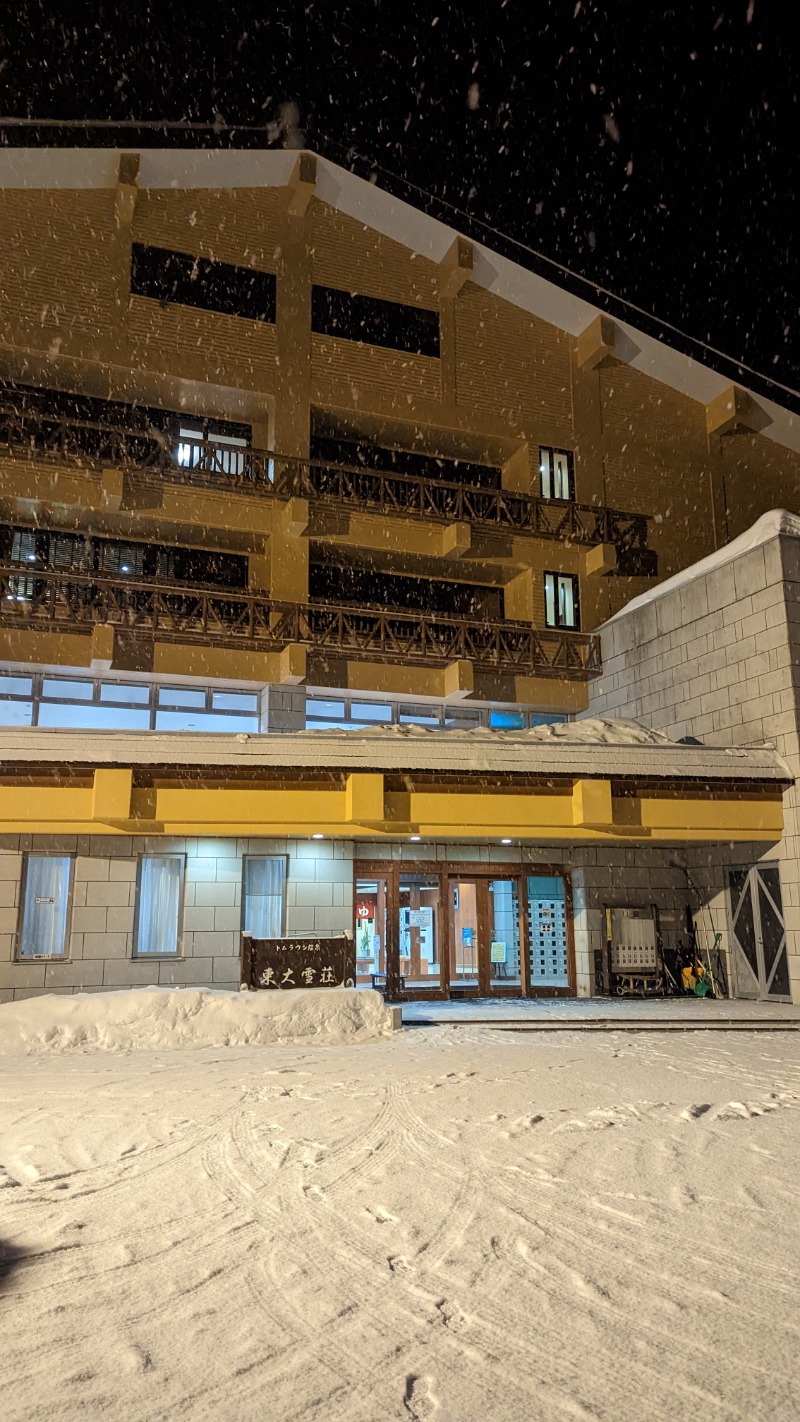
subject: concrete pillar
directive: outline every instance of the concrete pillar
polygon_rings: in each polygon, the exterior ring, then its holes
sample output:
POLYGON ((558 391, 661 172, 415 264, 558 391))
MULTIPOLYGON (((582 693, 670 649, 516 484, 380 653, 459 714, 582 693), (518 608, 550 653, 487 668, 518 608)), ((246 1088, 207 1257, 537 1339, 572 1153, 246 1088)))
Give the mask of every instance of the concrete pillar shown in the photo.
POLYGON ((307 460, 310 450, 311 341, 311 221, 313 202, 301 216, 287 212, 284 216, 277 288, 276 334, 277 348, 276 393, 274 447, 278 455, 307 460))
POLYGON ((304 687, 295 687, 287 688, 269 685, 262 688, 260 700, 260 730, 264 733, 301 731, 305 729, 306 711, 306 691, 304 687))

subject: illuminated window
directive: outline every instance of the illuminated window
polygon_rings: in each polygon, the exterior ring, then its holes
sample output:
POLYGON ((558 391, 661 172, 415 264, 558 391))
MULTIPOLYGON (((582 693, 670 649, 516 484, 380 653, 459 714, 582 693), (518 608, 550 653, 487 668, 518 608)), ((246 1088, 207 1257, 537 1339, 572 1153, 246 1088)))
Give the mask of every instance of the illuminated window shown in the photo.
POLYGON ((569 501, 574 499, 573 457, 570 452, 549 447, 540 447, 539 454, 540 466, 541 498, 569 501))
POLYGON ((544 577, 545 611, 545 622, 548 627, 575 629, 579 628, 578 579, 573 575, 545 572, 544 577))

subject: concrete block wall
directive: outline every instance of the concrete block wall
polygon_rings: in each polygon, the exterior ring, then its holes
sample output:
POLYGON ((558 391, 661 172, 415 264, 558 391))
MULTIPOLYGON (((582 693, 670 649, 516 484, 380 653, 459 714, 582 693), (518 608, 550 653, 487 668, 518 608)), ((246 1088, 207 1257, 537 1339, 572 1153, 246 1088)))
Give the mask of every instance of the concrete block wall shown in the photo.
MULTIPOLYGON (((800 538, 778 534, 719 567, 663 593, 644 607, 620 614, 600 630, 605 673, 589 689, 588 716, 631 717, 676 739, 695 737, 710 744, 741 745, 772 742, 797 783, 800 779, 800 742, 798 738, 798 686, 800 682, 800 538)), ((752 846, 749 862, 742 845, 729 862, 742 865, 764 860, 779 862, 793 999, 800 1002, 800 792, 796 783, 784 795, 785 834, 779 846, 752 846)))
POLYGON ((714 934, 721 933, 721 946, 730 993, 735 996, 734 966, 731 955, 728 900, 728 870, 737 864, 754 863, 764 854, 761 844, 675 846, 616 848, 574 848, 569 856, 572 878, 578 996, 591 996, 595 993, 594 956, 605 944, 604 908, 610 906, 656 907, 664 948, 674 949, 679 940, 687 941, 686 907, 691 909, 700 947, 712 947, 714 934))
POLYGON ((657 905, 667 946, 684 933, 686 902, 691 904, 701 929, 723 932, 723 949, 727 949, 726 867, 731 863, 755 862, 760 846, 698 846, 688 852, 680 847, 600 847, 547 844, 529 846, 426 844, 250 839, 130 839, 98 837, 25 835, 0 838, 0 1002, 54 992, 96 991, 151 984, 235 987, 238 981, 244 855, 286 855, 288 867, 285 906, 285 933, 292 935, 339 933, 352 927, 354 860, 383 860, 440 865, 496 865, 499 872, 547 866, 571 876, 578 996, 594 993, 594 953, 604 942, 603 907, 607 904, 657 905), (27 851, 74 854, 73 902, 68 958, 46 962, 14 962, 23 854, 27 851), (184 892, 179 953, 173 959, 135 958, 134 949, 137 858, 144 852, 185 854, 184 892), (674 861, 685 863, 698 892, 687 887, 686 876, 674 861))
POLYGON ((234 987, 238 982, 242 906, 243 858, 247 855, 286 855, 288 863, 285 908, 286 934, 329 934, 352 928, 352 861, 350 845, 292 840, 173 838, 131 838, 17 835, 0 837, 0 1002, 50 992, 72 992, 154 984, 234 987), (25 852, 69 854, 75 856, 68 956, 59 960, 16 962, 14 958, 19 915, 23 856, 25 852), (137 860, 144 852, 185 855, 184 889, 178 955, 167 959, 134 957, 137 860))

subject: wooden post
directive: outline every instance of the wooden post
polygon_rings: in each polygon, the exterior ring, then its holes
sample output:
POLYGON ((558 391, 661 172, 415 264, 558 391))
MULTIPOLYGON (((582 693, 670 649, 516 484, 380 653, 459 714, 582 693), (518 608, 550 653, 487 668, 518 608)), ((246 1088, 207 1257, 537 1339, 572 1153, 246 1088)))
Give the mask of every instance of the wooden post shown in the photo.
POLYGON ((248 989, 252 988, 252 935, 244 931, 241 936, 241 964, 240 981, 242 986, 246 986, 248 989))

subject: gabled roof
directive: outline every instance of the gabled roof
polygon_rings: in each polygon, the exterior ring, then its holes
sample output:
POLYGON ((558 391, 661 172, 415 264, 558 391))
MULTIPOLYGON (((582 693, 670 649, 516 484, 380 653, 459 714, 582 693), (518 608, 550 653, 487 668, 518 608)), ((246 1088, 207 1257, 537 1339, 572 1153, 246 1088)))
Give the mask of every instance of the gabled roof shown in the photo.
MULTIPOLYGON (((328 205, 436 263, 442 261, 460 232, 322 156, 313 155, 315 163, 314 196, 328 205)), ((141 189, 201 189, 272 188, 290 185, 300 156, 297 151, 184 150, 172 148, 141 150, 137 182, 141 189)), ((477 285, 572 336, 579 336, 605 311, 473 239, 474 264, 469 278, 477 285)), ((79 190, 116 187, 121 153, 134 150, 17 148, 0 150, 0 188, 79 190)), ((630 366, 706 406, 730 389, 732 380, 615 316, 615 353, 630 366)), ((772 400, 747 392, 759 416, 759 433, 776 442, 800 453, 800 417, 772 400)))

